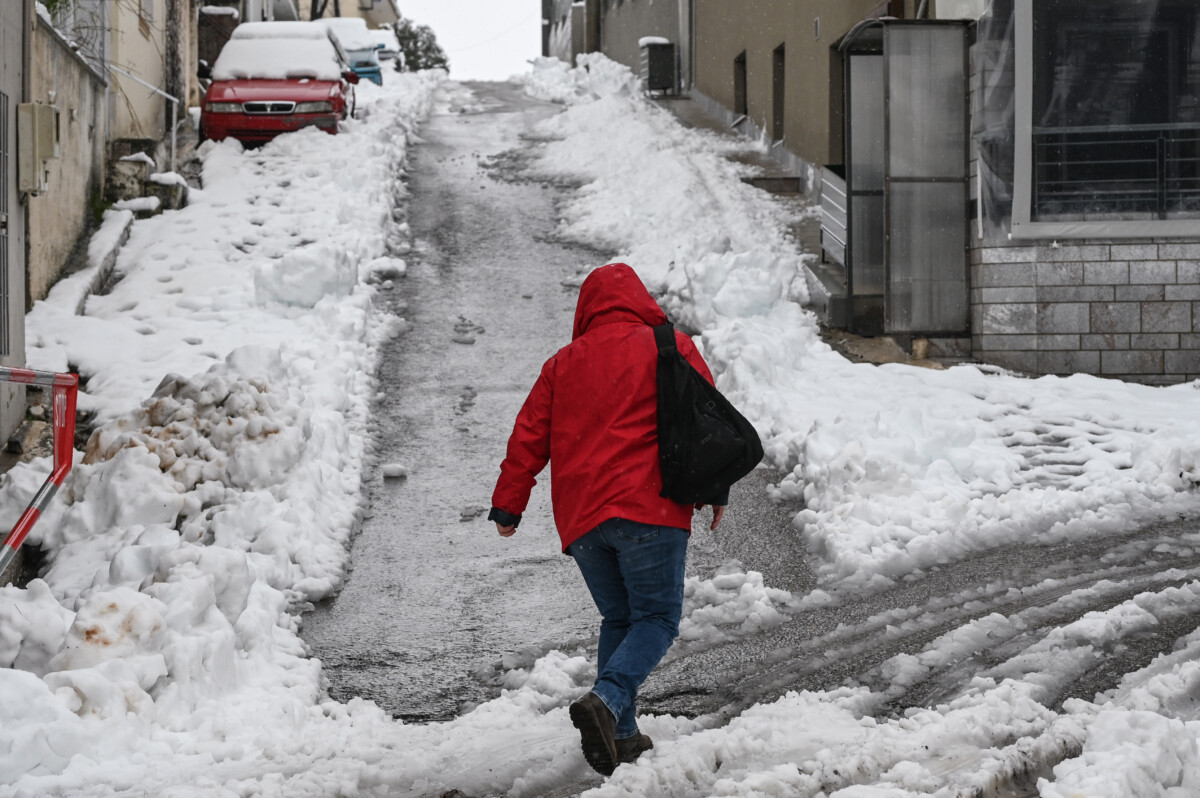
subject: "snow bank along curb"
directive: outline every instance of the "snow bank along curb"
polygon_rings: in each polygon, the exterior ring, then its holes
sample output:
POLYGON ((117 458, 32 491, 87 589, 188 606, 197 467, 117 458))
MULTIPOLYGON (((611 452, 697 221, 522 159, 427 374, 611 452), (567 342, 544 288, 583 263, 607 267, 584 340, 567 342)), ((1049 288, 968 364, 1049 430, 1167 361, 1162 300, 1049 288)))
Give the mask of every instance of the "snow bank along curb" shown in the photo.
MULTIPOLYGON (((823 589, 798 606, 836 603, 841 592, 888 586, 919 571, 1003 544, 1100 536, 1151 520, 1200 512, 1200 384, 1155 389, 1083 376, 1029 380, 969 366, 940 371, 849 363, 821 342, 814 317, 805 311, 802 259, 782 233, 789 219, 768 197, 739 192, 719 144, 701 132, 682 130, 662 111, 641 99, 630 74, 600 55, 587 55, 575 70, 551 59, 540 59, 523 79, 530 94, 565 104, 567 110, 539 127, 545 148, 531 169, 550 178, 568 177, 583 187, 562 207, 562 235, 612 252, 636 268, 674 317, 701 332, 697 339, 722 388, 756 423, 773 464, 789 473, 774 495, 806 502, 794 524, 809 544, 823 589)), ((878 723, 866 716, 876 696, 832 692, 791 696, 770 707, 756 707, 729 727, 681 740, 588 795, 813 794, 816 790, 846 798, 884 793, 854 783, 875 784, 889 795, 923 794, 946 786, 985 794, 995 778, 1083 747, 1084 761, 1061 770, 1071 784, 1124 783, 1128 795, 1159 795, 1145 787, 1146 763, 1106 755, 1144 740, 1155 756, 1192 763, 1195 738, 1178 751, 1157 745, 1176 726, 1132 721, 1128 736, 1088 737, 1088 713, 1059 717, 1037 703, 1039 674, 1013 664, 1010 678, 989 680, 955 702, 895 723, 878 723), (930 751, 968 756, 973 774, 935 775, 930 751), (1032 739, 1025 747, 1009 745, 987 727, 1032 739), (955 719, 960 707, 979 729, 962 728, 955 719), (866 741, 891 739, 875 756, 866 741), (820 743, 797 729, 822 728, 820 743)), ((1176 702, 1186 690, 1177 665, 1168 684, 1176 702)))
MULTIPOLYGON (((445 75, 399 76, 391 89, 361 91, 364 120, 348 122, 342 136, 304 130, 251 152, 232 142, 202 148, 206 187, 181 211, 131 224, 131 213, 112 213, 92 243, 90 270, 66 281, 28 315, 29 365, 64 370, 71 363, 89 381, 80 408, 95 413, 97 430, 56 502, 29 537, 47 552, 47 572, 26 589, 0 588, 0 785, 0 795, 105 788, 114 775, 160 795, 174 784, 202 786, 215 760, 261 755, 270 740, 289 740, 298 718, 324 718, 319 663, 306 658, 296 631, 300 609, 332 592, 342 578, 369 450, 366 424, 377 344, 400 322, 372 310, 376 274, 402 271, 404 188, 400 181, 408 140, 445 75), (109 294, 86 296, 108 259, 122 277, 109 294), (181 764, 203 750, 206 763, 181 764)), ((49 465, 40 461, 11 471, 0 497, 0 515, 10 524, 49 465)))
POLYGON ((724 391, 757 423, 771 463, 792 473, 779 487, 779 495, 807 502, 796 524, 818 553, 824 585, 844 589, 889 584, 898 577, 986 548, 1039 536, 1084 536, 1200 508, 1200 383, 1160 389, 1083 376, 1029 380, 964 365, 943 371, 849 363, 821 341, 815 317, 801 308, 805 298, 804 257, 785 233, 790 220, 783 205, 736 181, 740 169, 720 156, 731 144, 679 126, 669 114, 640 98, 631 74, 601 56, 587 56, 576 70, 551 60, 539 61, 525 80, 531 94, 567 103, 567 111, 543 123, 537 133, 547 142, 532 170, 551 178, 569 177, 583 186, 562 208, 561 232, 569 238, 614 252, 636 268, 673 316, 692 328, 724 391))
POLYGON ((59 281, 51 290, 46 302, 56 303, 70 303, 70 297, 77 297, 73 305, 76 314, 83 314, 88 296, 100 290, 113 271, 121 249, 129 239, 135 215, 132 210, 113 209, 104 211, 100 228, 94 233, 89 242, 86 268, 59 281))

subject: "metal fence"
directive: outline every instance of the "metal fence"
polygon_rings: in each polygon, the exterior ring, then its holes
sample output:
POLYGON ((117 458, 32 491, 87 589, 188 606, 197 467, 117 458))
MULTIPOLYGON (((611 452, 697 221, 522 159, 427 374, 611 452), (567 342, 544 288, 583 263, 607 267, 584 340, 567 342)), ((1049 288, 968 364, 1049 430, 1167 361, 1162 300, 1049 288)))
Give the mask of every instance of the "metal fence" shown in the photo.
POLYGON ((1163 219, 1176 215, 1200 213, 1200 124, 1184 125, 1129 125, 1097 127, 1034 128, 1034 217, 1095 214, 1144 214, 1163 219))

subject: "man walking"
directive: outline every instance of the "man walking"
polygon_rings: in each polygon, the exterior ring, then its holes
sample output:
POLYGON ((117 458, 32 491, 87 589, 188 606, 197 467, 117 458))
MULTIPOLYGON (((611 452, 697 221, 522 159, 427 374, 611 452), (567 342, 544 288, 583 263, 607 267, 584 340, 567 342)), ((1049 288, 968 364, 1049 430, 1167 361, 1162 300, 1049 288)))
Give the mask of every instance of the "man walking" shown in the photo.
MULTIPOLYGON (((582 750, 589 764, 604 776, 652 747, 652 740, 639 732, 635 714, 638 689, 677 637, 682 608, 686 548, 695 507, 662 497, 657 432, 656 344, 653 329, 668 320, 631 267, 617 262, 591 272, 580 289, 571 342, 546 362, 516 420, 489 513, 502 537, 514 534, 538 475, 548 462, 553 462, 551 494, 555 521, 565 553, 574 557, 602 617, 598 648, 597 679, 592 690, 569 707, 571 721, 580 730, 582 750)), ((677 349, 711 384, 712 376, 690 338, 676 332, 677 349)), ((722 519, 728 493, 712 497, 714 531, 722 519)))

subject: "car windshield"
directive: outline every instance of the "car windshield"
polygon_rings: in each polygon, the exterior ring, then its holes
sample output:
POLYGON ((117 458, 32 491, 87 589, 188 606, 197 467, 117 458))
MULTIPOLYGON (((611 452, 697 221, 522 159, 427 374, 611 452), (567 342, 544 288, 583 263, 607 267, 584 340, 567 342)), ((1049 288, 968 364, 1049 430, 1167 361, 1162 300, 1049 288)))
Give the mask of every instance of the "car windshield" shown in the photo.
POLYGON ((342 68, 333 45, 327 39, 231 39, 222 50, 211 73, 214 80, 259 79, 290 79, 305 78, 335 81, 340 79, 342 68))
POLYGON ((353 67, 370 67, 379 66, 378 53, 378 49, 359 49, 349 50, 348 54, 350 62, 353 67))

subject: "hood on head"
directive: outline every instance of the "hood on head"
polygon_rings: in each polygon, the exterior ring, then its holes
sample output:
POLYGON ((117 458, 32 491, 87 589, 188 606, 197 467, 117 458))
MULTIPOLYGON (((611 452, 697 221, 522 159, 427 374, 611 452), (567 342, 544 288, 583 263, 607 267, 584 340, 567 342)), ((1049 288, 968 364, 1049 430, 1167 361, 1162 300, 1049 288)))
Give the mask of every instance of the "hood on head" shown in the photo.
POLYGON ((597 324, 640 321, 650 326, 657 326, 666 322, 667 318, 632 268, 624 263, 613 263, 601 267, 590 273, 581 286, 574 320, 572 340, 577 339, 597 324))

